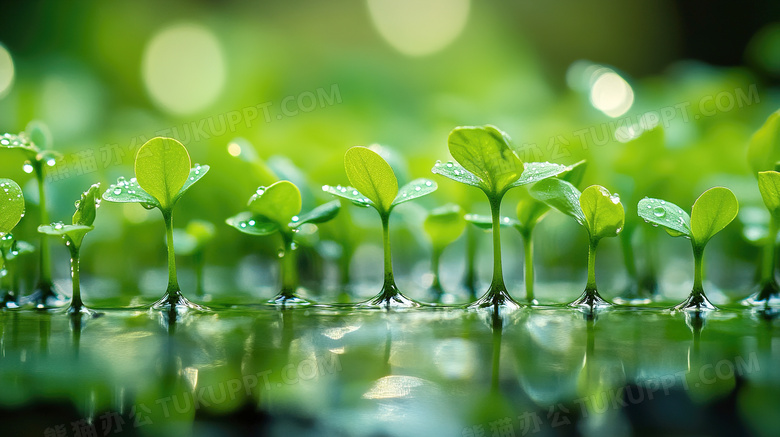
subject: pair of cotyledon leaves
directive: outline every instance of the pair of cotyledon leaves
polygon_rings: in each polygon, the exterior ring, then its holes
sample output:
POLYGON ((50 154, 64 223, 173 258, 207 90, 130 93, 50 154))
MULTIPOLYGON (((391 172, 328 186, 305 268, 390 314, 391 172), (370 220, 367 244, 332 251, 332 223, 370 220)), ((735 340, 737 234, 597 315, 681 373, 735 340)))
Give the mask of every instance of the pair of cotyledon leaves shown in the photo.
POLYGON ((49 166, 54 166, 57 160, 61 159, 62 155, 55 151, 49 149, 51 146, 51 134, 47 126, 41 122, 37 121, 33 121, 28 124, 25 131, 18 134, 14 134, 6 133, 0 136, 0 148, 17 149, 22 151, 27 159, 31 161, 45 162, 49 166))
POLYGON ((373 207, 382 215, 389 215, 393 208, 402 203, 413 200, 431 193, 437 189, 437 184, 429 179, 421 178, 413 180, 399 189, 396 176, 392 168, 379 154, 368 148, 359 146, 348 149, 344 160, 346 173, 351 186, 323 186, 323 191, 348 200, 354 204, 363 207, 373 207))
POLYGON ((81 196, 80 200, 76 202, 76 210, 72 218, 72 224, 68 225, 60 223, 39 226, 38 231, 48 235, 61 236, 79 246, 84 236, 89 232, 94 229, 94 224, 97 209, 100 203, 100 184, 98 183, 93 185, 85 192, 81 196))
POLYGON ((315 224, 327 222, 336 216, 340 209, 340 201, 332 201, 315 208, 307 213, 299 216, 302 206, 302 200, 300 191, 296 185, 289 181, 283 180, 266 187, 259 187, 248 203, 249 210, 227 219, 226 223, 242 232, 253 235, 268 235, 278 231, 288 233, 306 223, 315 224))
POLYGON ((140 203, 148 208, 156 207, 163 211, 170 211, 181 196, 209 171, 209 165, 196 165, 192 168, 189 154, 184 146, 178 141, 172 138, 156 137, 145 143, 138 151, 135 162, 135 178, 128 180, 120 178, 116 184, 112 184, 103 195, 103 199, 113 202, 126 203, 140 203))

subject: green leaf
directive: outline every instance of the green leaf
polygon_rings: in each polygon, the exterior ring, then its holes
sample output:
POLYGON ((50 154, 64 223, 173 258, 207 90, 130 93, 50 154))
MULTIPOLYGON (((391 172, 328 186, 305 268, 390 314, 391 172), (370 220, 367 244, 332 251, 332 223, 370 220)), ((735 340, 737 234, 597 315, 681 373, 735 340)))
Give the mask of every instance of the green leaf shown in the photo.
POLYGON ((775 171, 767 171, 758 173, 758 185, 764 203, 769 211, 776 220, 780 221, 780 173, 775 171))
MULTIPOLYGON (((469 214, 465 214, 465 220, 481 229, 488 230, 492 230, 492 217, 487 215, 469 214)), ((508 217, 501 217, 499 221, 499 226, 518 226, 519 222, 508 217)))
POLYGON ((523 172, 519 179, 509 185, 509 187, 515 187, 535 183, 548 178, 554 177, 569 170, 571 168, 566 166, 547 162, 528 162, 530 163, 525 163, 523 172))
POLYGON ((570 182, 572 185, 577 186, 581 183, 584 177, 585 173, 587 169, 587 160, 581 160, 574 164, 568 166, 566 172, 559 178, 561 179, 570 182))
POLYGON ((175 196, 173 200, 174 205, 183 195, 186 192, 207 173, 211 168, 207 165, 203 165, 197 164, 192 168, 190 169, 188 177, 185 183, 175 196))
POLYGON ((202 247, 213 239, 216 233, 216 230, 214 224, 208 221, 196 219, 189 222, 185 228, 185 232, 196 242, 196 249, 202 247))
POLYGON ((293 217, 292 222, 288 225, 293 228, 296 228, 306 223, 310 223, 315 224, 324 223, 331 220, 339 213, 341 207, 341 203, 339 200, 335 200, 319 206, 308 212, 297 217, 293 217))
POLYGON ((435 182, 424 178, 420 178, 412 181, 402 187, 391 205, 392 208, 402 203, 410 201, 424 196, 436 191, 437 185, 435 182))
POLYGON ((374 151, 362 146, 357 146, 349 149, 345 155, 345 170, 351 185, 365 197, 371 200, 376 208, 382 212, 389 212, 398 193, 398 182, 392 169, 386 161, 374 151))
POLYGON ((163 210, 170 210, 173 206, 178 194, 183 188, 189 177, 191 163, 189 155, 185 147, 178 141, 172 138, 156 137, 145 143, 138 151, 135 161, 135 172, 138 183, 147 193, 156 199, 163 210))
POLYGON ((0 178, 0 235, 10 233, 19 222, 24 215, 25 207, 25 203, 22 191, 18 184, 13 180, 5 178, 0 178))
POLYGON ((6 133, 0 136, 0 148, 19 149, 26 155, 26 159, 35 160, 40 150, 40 149, 34 145, 25 131, 17 135, 9 133, 6 133))
POLYGON ((441 175, 457 182, 476 187, 482 188, 481 181, 476 176, 469 172, 458 163, 450 162, 442 163, 441 161, 437 161, 432 169, 432 173, 441 175))
POLYGON ((773 170, 776 162, 780 161, 780 110, 770 115, 762 127, 757 130, 751 138, 748 147, 748 161, 752 169, 754 174, 764 171, 773 170))
POLYGON ((464 169, 471 173, 482 182, 482 188, 489 193, 498 194, 509 188, 511 184, 519 179, 524 169, 523 163, 509 146, 510 140, 507 134, 493 126, 475 127, 469 126, 455 128, 448 137, 448 146, 451 155, 464 169))
POLYGON ((73 216, 72 221, 73 225, 92 226, 96 217, 96 211, 99 206, 100 200, 99 194, 100 190, 100 183, 95 183, 86 192, 82 193, 80 200, 76 202, 76 211, 73 216))
POLYGON ((691 229, 694 242, 700 247, 704 247, 709 240, 711 238, 725 227, 737 216, 738 210, 738 202, 735 195, 727 188, 723 187, 714 187, 704 192, 696 201, 693 206, 691 214, 691 229))
POLYGON ((527 190, 522 190, 524 193, 518 202, 516 209, 519 230, 524 231, 532 228, 549 212, 550 208, 547 204, 533 198, 527 190))
POLYGON ((458 239, 465 229, 466 223, 463 210, 457 205, 453 204, 449 204, 433 210, 428 214, 423 224, 423 227, 430 239, 434 248, 442 249, 458 239))
POLYGON ((598 185, 594 185, 585 189, 580 196, 579 202, 586 221, 589 234, 592 240, 596 240, 607 237, 613 237, 618 235, 622 231, 625 221, 625 212, 618 196, 612 194, 604 187, 598 185))
POLYGON ((44 150, 51 149, 53 146, 52 134, 48 126, 43 122, 39 120, 31 120, 25 128, 25 132, 30 140, 30 142, 36 146, 40 150, 44 150))
POLYGON ((366 197, 353 187, 349 186, 344 187, 340 185, 335 186, 323 185, 322 190, 333 195, 346 199, 358 206, 365 207, 371 206, 376 207, 372 201, 366 197))
POLYGON ((116 184, 111 184, 108 190, 103 193, 103 199, 110 202, 123 203, 140 203, 149 208, 154 207, 161 208, 159 202, 153 197, 144 191, 140 186, 135 178, 127 180, 123 177, 119 177, 116 184))
POLYGON ((580 204, 580 197, 581 193, 575 186, 568 182, 557 178, 549 178, 541 181, 532 186, 529 192, 536 199, 574 218, 579 223, 584 226, 586 225, 586 219, 580 204))
POLYGON ((251 212, 241 212, 235 216, 231 217, 226 220, 226 223, 243 233, 251 235, 261 236, 273 234, 280 229, 279 224, 261 216, 257 217, 253 217, 251 212))
POLYGON ((253 216, 262 216, 274 222, 281 227, 286 228, 288 224, 292 221, 293 217, 300 213, 302 202, 300 191, 294 184, 289 181, 279 181, 268 187, 259 187, 256 192, 250 199, 248 204, 249 210, 253 216))
POLYGON ((644 198, 638 202, 638 215, 646 221, 655 225, 663 226, 670 235, 675 236, 685 236, 692 239, 691 223, 691 219, 689 215, 677 205, 660 199, 650 198, 644 198))

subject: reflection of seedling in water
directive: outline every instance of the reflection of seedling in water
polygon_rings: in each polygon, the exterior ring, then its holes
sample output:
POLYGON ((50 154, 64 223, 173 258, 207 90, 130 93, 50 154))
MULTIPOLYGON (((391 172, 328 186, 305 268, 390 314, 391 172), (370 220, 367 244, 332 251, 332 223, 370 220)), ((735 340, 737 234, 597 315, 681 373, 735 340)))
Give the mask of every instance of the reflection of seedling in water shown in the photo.
MULTIPOLYGON (((9 267, 5 264, 16 255, 15 242, 11 233, 24 215, 25 205, 23 194, 21 189, 17 183, 10 179, 0 178, 0 256, 0 281, 7 275, 9 267)), ((17 296, 14 294, 13 283, 7 293, 2 296, 2 307, 17 307, 17 296)))
POLYGON ((405 185, 399 190, 395 174, 389 164, 375 152, 365 147, 357 146, 349 149, 345 155, 345 168, 351 187, 334 186, 324 185, 323 190, 337 196, 344 198, 361 207, 373 207, 378 213, 382 222, 383 232, 384 264, 384 283, 380 293, 362 304, 369 306, 382 307, 419 307, 419 303, 404 296, 398 289, 393 275, 389 235, 389 221, 392 210, 400 204, 430 194, 438 188, 435 182, 425 179, 417 179, 405 185))
POLYGON ((204 254, 206 246, 212 241, 215 235, 215 227, 212 223, 202 220, 193 220, 183 229, 174 229, 174 237, 175 245, 180 255, 191 255, 193 261, 196 277, 196 295, 200 297, 204 296, 204 275, 205 259, 204 254))
POLYGON ((279 232, 283 240, 284 248, 280 253, 282 286, 279 294, 268 303, 285 306, 290 305, 307 305, 311 302, 298 296, 296 292, 298 288, 298 275, 296 266, 295 251, 297 247, 295 236, 301 226, 305 224, 315 224, 327 222, 337 215, 340 208, 340 201, 333 201, 320 206, 305 214, 299 216, 302 203, 300 191, 294 184, 288 181, 279 181, 267 187, 259 187, 248 203, 249 210, 226 220, 227 224, 246 234, 255 235, 269 235, 279 232))
POLYGON ((601 239, 607 237, 616 237, 621 231, 624 225, 625 217, 624 209, 617 194, 611 194, 606 188, 596 185, 591 186, 581 192, 569 182, 558 179, 550 179, 536 184, 531 189, 531 193, 535 198, 572 217, 587 230, 589 238, 588 265, 588 277, 586 287, 581 296, 569 305, 574 306, 584 306, 592 310, 596 307, 612 305, 598 294, 595 277, 595 258, 597 246, 601 239))
MULTIPOLYGON (((44 184, 47 168, 55 166, 61 155, 53 150, 46 150, 50 145, 51 141, 48 129, 45 125, 34 120, 27 127, 26 131, 16 135, 6 133, 0 137, 0 148, 13 149, 21 151, 26 159, 23 168, 26 173, 34 173, 38 185, 40 224, 45 225, 49 223, 45 188, 44 184)), ((54 292, 51 274, 51 263, 48 239, 42 234, 40 240, 40 276, 36 289, 28 299, 38 308, 42 308, 62 305, 63 299, 54 292)))
POLYGON ((169 277, 167 289, 163 297, 151 306, 156 309, 206 309, 187 300, 183 295, 178 284, 173 241, 173 221, 172 212, 176 203, 187 190, 210 170, 207 165, 196 165, 192 168, 189 154, 184 146, 176 140, 171 138, 156 137, 148 141, 138 150, 135 161, 135 178, 128 180, 121 178, 103 194, 103 199, 111 202, 128 203, 139 203, 147 209, 157 208, 161 211, 165 223, 167 240, 169 277))
POLYGON ((440 259, 444 249, 460 237, 464 230, 466 225, 463 212, 458 205, 451 204, 440 207, 433 210, 427 215, 423 225, 432 245, 432 254, 431 265, 433 280, 430 289, 434 302, 440 302, 445 293, 441 285, 440 276, 440 259))
POLYGON ((453 180, 481 189, 487 197, 491 208, 493 239, 493 259, 494 263, 493 278, 489 289, 481 298, 472 304, 470 308, 480 308, 505 306, 516 309, 520 305, 510 296, 503 279, 500 242, 500 207, 502 199, 509 189, 539 181, 559 174, 565 171, 567 167, 546 162, 524 164, 511 149, 509 145, 510 140, 507 134, 492 126, 482 127, 458 127, 449 134, 448 143, 450 153, 457 163, 450 162, 446 163, 437 162, 432 171, 453 180))
POLYGON ((83 240, 86 234, 94 229, 94 223, 96 216, 96 211, 100 204, 99 190, 101 184, 94 184, 82 195, 80 200, 76 202, 76 211, 73 216, 71 225, 65 225, 61 222, 48 225, 39 225, 38 232, 53 236, 61 236, 70 252, 71 260, 72 290, 72 298, 67 313, 72 314, 81 313, 87 315, 94 315, 93 311, 85 307, 81 298, 80 287, 80 251, 83 240))
POLYGON ((738 203, 736 197, 729 189, 722 187, 715 187, 704 192, 694 203, 690 217, 686 212, 676 205, 659 199, 647 198, 641 200, 638 205, 638 215, 655 226, 662 225, 671 236, 684 236, 691 240, 695 265, 694 285, 690 296, 684 301, 672 308, 676 310, 711 310, 717 308, 707 299, 702 285, 703 281, 702 260, 705 246, 712 237, 724 228, 736 217, 738 210, 738 203))

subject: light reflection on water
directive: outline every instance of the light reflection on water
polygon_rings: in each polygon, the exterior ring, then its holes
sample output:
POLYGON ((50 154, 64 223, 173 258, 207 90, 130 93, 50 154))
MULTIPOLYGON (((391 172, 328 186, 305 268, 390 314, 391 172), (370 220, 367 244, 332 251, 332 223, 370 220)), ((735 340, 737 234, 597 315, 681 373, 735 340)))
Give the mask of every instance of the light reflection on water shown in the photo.
POLYGON ((776 394, 780 384, 777 320, 762 320, 748 312, 728 310, 711 313, 704 320, 662 310, 614 309, 599 314, 595 321, 572 309, 557 307, 526 308, 504 316, 497 324, 489 314, 446 308, 398 312, 360 311, 343 305, 279 311, 260 307, 245 307, 190 314, 172 327, 159 313, 104 309, 102 317, 81 320, 80 327, 63 315, 29 311, 1 312, 0 412, 13 416, 21 426, 44 429, 83 418, 93 420, 108 412, 119 412, 132 424, 131 412, 143 410, 151 422, 143 425, 145 434, 165 434, 173 429, 230 428, 263 422, 272 435, 307 423, 321 432, 342 431, 352 436, 381 432, 391 435, 419 435, 439 431, 469 432, 481 427, 490 435, 491 423, 509 418, 519 436, 523 428, 519 417, 535 413, 549 429, 552 417, 566 409, 570 425, 579 430, 614 431, 639 426, 646 414, 669 413, 667 427, 687 429, 677 418, 681 410, 699 418, 727 399, 736 405, 730 424, 757 432, 777 425, 775 416, 756 414, 755 405, 780 407, 776 394), (36 402, 63 406, 44 419, 28 410, 36 402), (636 401, 626 403, 627 389, 636 401))

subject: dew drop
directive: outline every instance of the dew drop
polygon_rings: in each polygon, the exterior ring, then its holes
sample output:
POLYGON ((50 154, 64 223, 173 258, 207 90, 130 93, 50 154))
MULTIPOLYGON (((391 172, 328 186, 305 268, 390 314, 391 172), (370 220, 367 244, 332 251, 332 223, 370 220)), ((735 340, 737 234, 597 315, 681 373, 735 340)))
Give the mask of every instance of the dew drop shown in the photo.
POLYGON ((453 167, 453 163, 449 162, 445 165, 449 168, 452 168, 453 167))
POLYGON ((255 220, 250 220, 246 223, 250 226, 255 226, 256 222, 255 220))
POLYGON ((323 185, 322 188, 323 191, 328 191, 330 190, 330 186, 328 185, 323 185))
POLYGON ((291 220, 292 222, 296 223, 300 220, 299 216, 295 215, 297 216, 293 216, 291 220))
POLYGON ((277 253, 277 255, 279 258, 283 258, 285 255, 285 251, 283 249, 279 249, 277 253))
POLYGON ((46 164, 51 167, 55 166, 56 162, 55 159, 51 158, 46 161, 46 164))
POLYGON ((619 194, 616 193, 610 196, 610 201, 611 199, 612 203, 616 205, 620 203, 620 199, 619 194))
POLYGON ((298 244, 294 242, 292 242, 290 247, 291 247, 292 250, 297 250, 298 246, 298 244))
POLYGON ((352 195, 357 196, 359 194, 357 190, 353 190, 352 193, 352 195))
POLYGON ((665 209, 659 206, 660 207, 655 207, 653 210, 653 214, 657 217, 661 218, 665 216, 666 212, 665 209))
POLYGON ((431 181, 427 181, 426 180, 425 185, 429 187, 432 186, 432 182, 431 181))
POLYGON ((113 190, 114 195, 120 195, 122 192, 121 188, 118 187, 113 190))
POLYGON ((416 186, 415 189, 415 191, 421 191, 421 187, 420 186, 416 186))
POLYGON ((32 173, 34 169, 30 161, 28 161, 23 164, 23 171, 28 174, 32 173))

